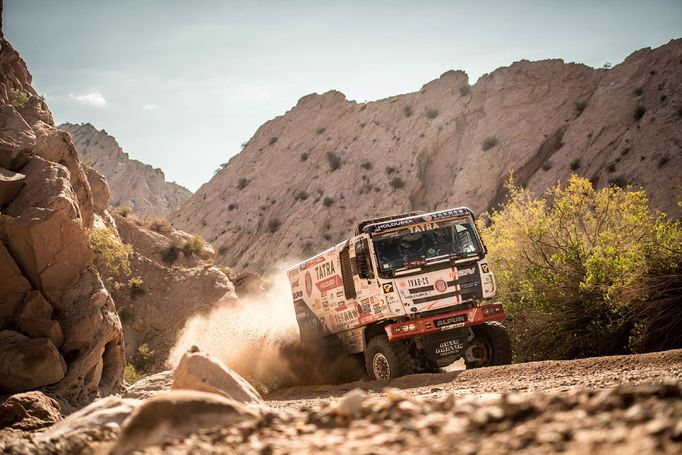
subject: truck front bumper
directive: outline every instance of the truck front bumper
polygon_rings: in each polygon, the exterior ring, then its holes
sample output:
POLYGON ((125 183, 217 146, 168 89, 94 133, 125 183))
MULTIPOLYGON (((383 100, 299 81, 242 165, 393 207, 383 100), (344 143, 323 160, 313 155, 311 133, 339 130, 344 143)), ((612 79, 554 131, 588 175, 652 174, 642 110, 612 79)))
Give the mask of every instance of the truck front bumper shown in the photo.
POLYGON ((449 330, 478 325, 488 321, 496 321, 504 319, 505 315, 504 309, 502 303, 498 302, 495 303, 482 305, 471 308, 424 318, 405 321, 388 325, 384 327, 388 337, 389 341, 397 341, 408 338, 444 332, 449 330))

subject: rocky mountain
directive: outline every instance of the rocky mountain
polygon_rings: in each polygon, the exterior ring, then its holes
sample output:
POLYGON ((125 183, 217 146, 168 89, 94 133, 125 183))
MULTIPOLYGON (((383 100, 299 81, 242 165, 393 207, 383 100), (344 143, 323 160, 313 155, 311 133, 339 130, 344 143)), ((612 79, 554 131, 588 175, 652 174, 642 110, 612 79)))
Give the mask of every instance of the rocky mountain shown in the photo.
MULTIPOLYGON (((71 135, 56 128, 47 105, 31 86, 31 76, 24 61, 0 33, 0 402, 13 393, 38 390, 48 395, 30 392, 13 405, 15 410, 22 409, 24 399, 51 403, 68 413, 98 398, 123 391, 125 363, 136 365, 142 373, 161 368, 184 323, 192 316, 222 304, 239 304, 234 286, 223 272, 210 264, 215 251, 201 239, 171 228, 163 219, 144 224, 138 218, 109 213, 110 190, 104 176, 81 162, 71 135)), ((150 184, 164 187, 163 175, 140 163, 122 160, 122 165, 129 181, 141 182, 137 188, 150 184), (148 168, 153 178, 147 179, 144 174, 148 168)), ((147 187, 143 202, 149 203, 149 194, 158 194, 147 187)))
POLYGON ((589 178, 597 186, 633 184, 645 188, 653 205, 679 218, 682 210, 676 203, 681 194, 682 165, 682 40, 674 40, 659 48, 638 50, 612 69, 596 69, 559 60, 521 61, 486 74, 471 86, 465 72, 449 71, 416 92, 364 104, 351 101, 339 92, 307 95, 285 114, 264 124, 230 163, 169 217, 176 227, 201 234, 219 249, 221 260, 236 267, 261 272, 281 259, 307 256, 351 235, 358 219, 414 210, 437 209, 467 205, 479 213, 504 200, 504 182, 513 169, 515 181, 538 193, 558 182, 565 182, 572 172, 589 178))
POLYGON ((90 246, 88 232, 102 215, 97 213, 101 197, 93 193, 93 188, 101 189, 104 182, 82 165, 69 135, 55 128, 52 117, 44 101, 31 86, 31 76, 23 60, 0 33, 0 395, 39 388, 60 401, 69 410, 121 389, 125 362, 121 324, 112 299, 104 285, 94 264, 95 254, 90 246))
POLYGON ((164 173, 159 169, 130 158, 121 148, 114 137, 110 136, 105 130, 98 130, 91 124, 75 124, 65 123, 57 127, 70 134, 82 161, 86 163, 100 173, 105 176, 111 190, 111 203, 113 207, 130 206, 136 215, 142 218, 165 218, 170 213, 178 208, 180 204, 192 194, 189 190, 173 182, 166 182, 164 173))

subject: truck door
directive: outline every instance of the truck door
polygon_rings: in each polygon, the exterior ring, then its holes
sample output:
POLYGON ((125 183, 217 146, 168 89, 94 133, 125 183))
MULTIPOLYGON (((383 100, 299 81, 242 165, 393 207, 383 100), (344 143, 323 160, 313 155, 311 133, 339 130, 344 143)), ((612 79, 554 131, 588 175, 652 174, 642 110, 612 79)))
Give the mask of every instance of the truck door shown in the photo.
POLYGON ((350 255, 351 269, 353 273, 353 282, 356 293, 356 300, 358 304, 359 318, 362 325, 384 317, 388 314, 388 308, 378 283, 376 275, 375 266, 373 261, 368 239, 366 236, 360 236, 351 240, 349 251, 350 255))

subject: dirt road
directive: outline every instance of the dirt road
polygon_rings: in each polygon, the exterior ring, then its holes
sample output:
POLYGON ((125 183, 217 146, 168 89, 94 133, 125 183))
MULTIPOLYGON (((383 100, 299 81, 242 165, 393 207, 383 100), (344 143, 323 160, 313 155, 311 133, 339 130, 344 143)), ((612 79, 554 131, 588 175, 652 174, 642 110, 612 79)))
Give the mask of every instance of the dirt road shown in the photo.
POLYGON ((358 381, 342 385, 302 386, 280 390, 266 397, 270 405, 278 409, 293 409, 305 406, 312 407, 319 404, 320 400, 330 402, 357 387, 380 397, 385 386, 402 389, 410 395, 437 398, 453 393, 458 396, 469 395, 484 395, 492 393, 529 392, 537 391, 548 392, 566 392, 573 389, 585 389, 598 390, 624 385, 648 383, 659 383, 682 380, 682 349, 647 354, 601 357, 563 361, 546 361, 470 370, 460 370, 435 374, 416 374, 388 381, 358 381))

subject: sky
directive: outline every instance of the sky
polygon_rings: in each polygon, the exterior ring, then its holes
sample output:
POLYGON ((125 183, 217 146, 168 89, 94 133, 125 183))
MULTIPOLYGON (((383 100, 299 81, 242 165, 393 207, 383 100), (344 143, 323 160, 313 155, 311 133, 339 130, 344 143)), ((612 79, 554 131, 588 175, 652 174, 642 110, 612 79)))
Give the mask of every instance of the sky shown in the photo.
POLYGON ((400 1, 366 0, 362 1, 272 0, 233 1, 125 0, 4 0, 3 29, 6 37, 27 61, 35 89, 45 97, 57 123, 90 123, 114 136, 131 157, 161 168, 169 181, 176 181, 194 191, 213 176, 215 169, 239 151, 260 125, 292 108, 300 98, 312 92, 341 91, 348 99, 363 102, 415 91, 450 69, 466 71, 472 84, 482 75, 522 59, 535 60, 554 58, 600 67, 607 62, 617 64, 634 51, 644 47, 656 47, 682 35, 682 0, 620 1, 400 1))

